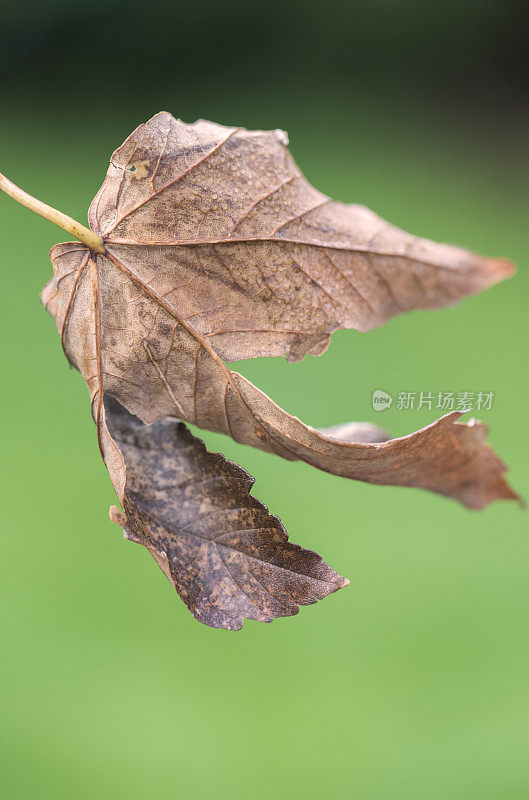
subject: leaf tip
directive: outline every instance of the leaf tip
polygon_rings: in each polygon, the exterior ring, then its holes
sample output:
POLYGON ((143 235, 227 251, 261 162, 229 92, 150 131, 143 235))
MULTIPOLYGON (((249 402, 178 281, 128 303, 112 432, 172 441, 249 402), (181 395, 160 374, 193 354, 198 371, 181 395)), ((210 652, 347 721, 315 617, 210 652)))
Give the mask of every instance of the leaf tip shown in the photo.
POLYGON ((489 260, 489 264, 491 273, 491 281, 490 286, 512 277, 516 273, 517 268, 513 261, 503 258, 493 258, 489 260))

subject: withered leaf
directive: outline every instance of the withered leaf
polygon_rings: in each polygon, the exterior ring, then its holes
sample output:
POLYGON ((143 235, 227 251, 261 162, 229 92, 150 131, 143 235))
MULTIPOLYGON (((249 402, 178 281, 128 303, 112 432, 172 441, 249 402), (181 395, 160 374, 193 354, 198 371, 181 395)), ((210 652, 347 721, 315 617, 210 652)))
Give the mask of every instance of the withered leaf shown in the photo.
MULTIPOLYGON (((235 587, 249 559, 247 522, 255 513, 278 549, 259 581, 278 602, 285 592, 284 614, 339 587, 341 579, 314 554, 300 550, 300 565, 327 576, 322 584, 277 583, 276 571, 294 553, 279 522, 250 495, 251 479, 236 466, 208 453, 181 425, 166 417, 175 417, 292 460, 300 459, 327 472, 372 483, 419 487, 451 497, 476 510, 497 499, 517 499, 504 477, 505 466, 486 442, 486 428, 478 421, 458 422, 462 412, 452 412, 417 432, 394 440, 371 423, 349 423, 318 431, 288 413, 224 362, 260 356, 285 356, 291 361, 323 353, 333 331, 344 327, 366 332, 404 310, 439 307, 486 288, 513 273, 506 260, 488 258, 406 234, 362 206, 333 202, 309 185, 295 165, 282 132, 252 132, 201 121, 189 126, 163 112, 137 128, 112 157, 107 176, 89 211, 90 228, 102 246, 91 249, 78 241, 57 245, 50 251, 54 274, 41 299, 55 319, 68 360, 81 371, 89 389, 101 451, 126 512, 123 521, 130 537, 146 545, 197 617, 210 624, 238 628, 244 617, 267 619, 282 613, 254 584, 245 598, 235 587), (195 531, 200 508, 231 509, 224 522, 236 516, 244 535, 223 527, 217 510, 206 525, 204 542, 181 537, 182 527, 195 531), (212 540, 217 534, 238 544, 228 558, 234 581, 226 576, 218 584, 220 564, 212 540), (185 493, 195 491, 182 483, 182 469, 193 475, 211 474, 187 507, 178 505, 185 493), (128 412, 104 404, 103 397, 116 399, 128 412), (166 469, 174 478, 163 483, 166 469)), ((271 539, 253 539, 251 547, 267 554, 271 539)))
POLYGON ((146 546, 197 620, 211 626, 235 630, 240 629, 245 618, 270 623, 273 618, 297 614, 301 605, 311 604, 346 585, 348 581, 340 576, 315 553, 290 543, 281 522, 250 494, 254 479, 240 467, 218 454, 213 454, 177 420, 166 417, 148 428, 109 396, 105 401, 106 422, 111 435, 123 456, 126 467, 126 485, 121 500, 125 514, 112 508, 111 518, 123 526, 126 538, 146 546))

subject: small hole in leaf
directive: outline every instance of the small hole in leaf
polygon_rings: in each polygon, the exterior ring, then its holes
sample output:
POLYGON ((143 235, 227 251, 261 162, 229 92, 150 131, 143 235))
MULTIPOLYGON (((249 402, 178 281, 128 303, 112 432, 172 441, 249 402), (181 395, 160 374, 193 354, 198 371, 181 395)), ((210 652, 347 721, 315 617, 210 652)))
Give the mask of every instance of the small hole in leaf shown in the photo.
POLYGON ((131 172, 135 172, 137 168, 135 168, 137 167, 133 165, 129 167, 129 171, 131 172))

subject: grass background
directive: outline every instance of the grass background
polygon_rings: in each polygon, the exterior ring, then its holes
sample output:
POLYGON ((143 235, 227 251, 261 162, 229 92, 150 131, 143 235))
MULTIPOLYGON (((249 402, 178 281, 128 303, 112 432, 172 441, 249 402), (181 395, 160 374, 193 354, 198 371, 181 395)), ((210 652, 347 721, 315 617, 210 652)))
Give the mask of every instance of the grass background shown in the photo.
MULTIPOLYGON (((68 368, 51 319, 38 304, 38 293, 51 272, 46 252, 62 235, 49 224, 0 196, 2 243, 2 394, 1 679, 2 695, 0 787, 5 798, 228 798, 353 797, 359 800, 525 800, 529 791, 528 517, 513 504, 499 503, 475 514, 448 500, 417 490, 369 486, 335 477, 237 445, 221 435, 204 434, 208 446, 238 461, 256 477, 255 494, 281 517, 293 541, 314 549, 351 581, 351 586, 290 618, 265 625, 248 622, 239 633, 211 630, 194 622, 146 551, 124 540, 106 514, 115 497, 99 454, 86 391, 79 375, 68 368)), ((117 93, 68 94, 66 82, 29 89, 13 66, 1 98, 0 169, 24 188, 82 221, 104 176, 110 153, 138 123, 163 107, 190 122, 200 116, 228 124, 287 129, 298 165, 319 189, 343 201, 361 202, 410 231, 517 261, 518 276, 480 296, 439 312, 414 312, 368 334, 339 332, 324 357, 288 366, 283 359, 244 361, 237 367, 287 409, 317 427, 353 419, 377 421, 399 436, 434 419, 435 411, 372 411, 371 391, 494 391, 494 405, 479 416, 490 426, 490 441, 510 467, 511 483, 527 497, 527 295, 528 287, 526 127, 513 105, 510 117, 485 100, 478 113, 441 98, 425 100, 411 79, 395 94, 305 82, 293 88, 256 72, 230 88, 214 75, 185 91, 170 81, 117 93)), ((55 51, 49 58, 59 74, 62 55, 55 51)))

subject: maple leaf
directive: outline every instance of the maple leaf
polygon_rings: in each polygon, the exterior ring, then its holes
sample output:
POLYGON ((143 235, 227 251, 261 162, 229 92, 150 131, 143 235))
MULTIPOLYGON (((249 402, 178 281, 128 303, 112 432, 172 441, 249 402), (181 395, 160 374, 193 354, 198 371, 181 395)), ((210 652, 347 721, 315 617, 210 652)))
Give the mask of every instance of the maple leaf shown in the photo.
MULTIPOLYGON (((41 299, 56 321, 66 356, 82 373, 89 388, 100 448, 126 515, 115 515, 130 537, 145 544, 199 619, 226 627, 240 627, 243 617, 260 618, 282 615, 259 594, 244 600, 232 584, 213 587, 219 571, 211 564, 212 536, 199 547, 176 535, 180 519, 177 501, 183 486, 176 479, 160 495, 159 476, 145 454, 155 450, 176 474, 186 468, 202 482, 189 517, 195 519, 202 506, 217 502, 226 510, 230 502, 241 503, 243 520, 236 574, 248 567, 248 509, 258 509, 268 532, 251 547, 277 549, 263 582, 278 587, 274 571, 291 551, 279 522, 248 494, 252 481, 237 467, 207 453, 183 427, 165 417, 175 417, 292 460, 299 459, 331 473, 372 483, 420 487, 445 494, 476 510, 497 499, 517 499, 504 477, 505 467, 485 441, 486 429, 480 422, 459 423, 460 412, 453 412, 410 435, 395 439, 369 423, 352 423, 319 432, 287 413, 245 378, 227 367, 226 362, 261 356, 285 355, 290 362, 326 351, 332 331, 347 327, 366 332, 407 309, 440 307, 477 292, 513 274, 509 261, 478 256, 459 248, 414 237, 389 224, 363 206, 336 203, 313 188, 300 173, 287 148, 286 134, 229 128, 201 120, 189 126, 163 112, 137 128, 113 155, 105 181, 89 209, 90 230, 30 197, 0 175, 0 188, 70 231, 81 241, 58 244, 50 251, 54 274, 41 299), (196 604, 204 591, 217 595, 205 611, 196 604), (108 398, 114 398, 130 413, 113 411, 110 421, 108 398), (173 450, 162 447, 164 434, 171 438, 173 450)), ((318 598, 311 588, 305 594, 285 589, 291 600, 286 609, 318 598)), ((336 590, 343 581, 331 570, 328 585, 318 596, 336 590)), ((310 568, 330 570, 319 558, 310 568)))

